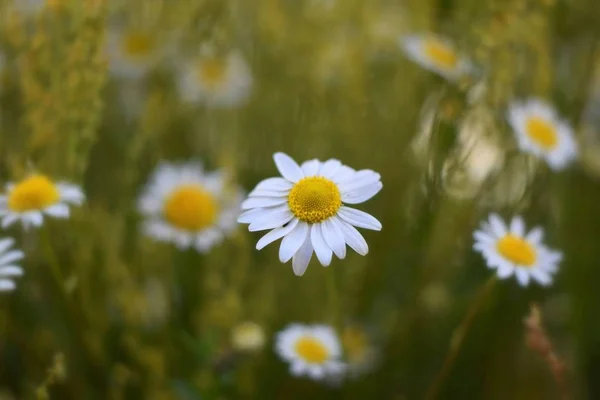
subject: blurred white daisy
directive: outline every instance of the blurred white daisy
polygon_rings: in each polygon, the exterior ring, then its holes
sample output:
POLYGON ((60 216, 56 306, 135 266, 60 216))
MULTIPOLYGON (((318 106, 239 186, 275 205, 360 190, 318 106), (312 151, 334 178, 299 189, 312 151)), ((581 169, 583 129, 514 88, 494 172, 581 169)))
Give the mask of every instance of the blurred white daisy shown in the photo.
POLYGON ((149 236, 161 241, 172 242, 180 249, 193 247, 200 252, 206 252, 223 240, 224 236, 232 232, 236 226, 236 218, 239 213, 243 195, 240 190, 227 191, 224 176, 220 171, 205 173, 200 163, 190 163, 179 165, 164 163, 157 167, 150 182, 144 190, 139 200, 139 210, 146 218, 143 230, 149 236))
POLYGON ((23 269, 14 263, 24 258, 24 254, 22 251, 11 249, 14 244, 14 239, 10 238, 4 238, 0 240, 0 292, 5 292, 14 290, 16 287, 14 280, 15 277, 19 277, 23 275, 23 269))
POLYGON ((259 183, 242 205, 243 212, 237 220, 241 223, 248 223, 250 231, 272 230, 258 241, 256 248, 259 250, 276 240, 283 238, 279 251, 280 262, 287 263, 291 258, 294 273, 299 276, 304 274, 314 251, 323 267, 331 263, 333 253, 342 260, 346 255, 346 244, 363 256, 368 253, 368 246, 365 240, 355 227, 381 231, 381 223, 371 215, 359 210, 345 206, 344 204, 358 204, 368 200, 377 194, 382 188, 379 174, 371 170, 356 171, 335 159, 322 162, 316 159, 306 161, 300 166, 290 157, 282 153, 275 153, 274 160, 276 165, 283 178, 269 178, 259 183))
POLYGON ((161 56, 161 48, 157 40, 156 34, 147 30, 142 30, 113 28, 108 32, 107 41, 107 50, 109 61, 109 69, 111 73, 117 77, 136 80, 144 77, 149 70, 155 66, 161 56))
POLYGON ((233 348, 238 351, 245 352, 254 352, 262 349, 266 340, 264 330, 259 324, 250 321, 246 321, 236 325, 232 330, 230 339, 233 348))
POLYGON ((316 325, 310 326, 298 324, 292 324, 277 334, 275 346, 275 350, 279 356, 290 364, 290 373, 296 376, 301 376, 305 375, 315 380, 324 380, 331 376, 338 377, 343 371, 346 365, 341 361, 342 355, 342 349, 339 338, 331 327, 323 325, 316 325))
POLYGON ((520 148, 523 151, 544 159, 552 169, 557 170, 565 168, 567 164, 577 157, 577 147, 572 129, 569 124, 558 116, 552 106, 538 99, 530 99, 522 103, 516 103, 509 106, 508 115, 508 120, 513 129, 520 148))
POLYGON ((468 59, 460 55, 451 41, 444 37, 432 34, 425 34, 421 35, 411 35, 405 36, 400 39, 400 44, 406 54, 409 58, 423 67, 437 73, 442 76, 451 81, 455 81, 469 73, 472 69, 472 64, 468 59))
POLYGON ((552 277, 558 270, 558 266, 562 258, 562 253, 551 250, 542 243, 543 235, 543 230, 537 227, 526 233, 523 219, 517 216, 512 219, 510 226, 506 225, 498 215, 491 214, 488 221, 482 223, 481 229, 474 232, 475 243, 473 248, 484 256, 489 268, 497 269, 498 278, 505 279, 514 274, 520 285, 527 286, 532 279, 545 286, 552 284, 552 277))
POLYGON ((70 214, 69 205, 81 205, 86 197, 78 186, 65 182, 55 182, 46 176, 38 174, 33 174, 18 182, 6 184, 6 194, 0 197, 0 217, 2 217, 2 227, 6 228, 19 220, 25 228, 42 226, 44 214, 58 218, 68 218, 70 214))
POLYGON ((253 84, 253 80, 249 66, 240 52, 235 50, 223 55, 217 55, 208 49, 203 49, 198 57, 189 61, 184 65, 179 78, 179 89, 182 99, 187 102, 204 104, 213 107, 236 107, 248 99, 253 84))

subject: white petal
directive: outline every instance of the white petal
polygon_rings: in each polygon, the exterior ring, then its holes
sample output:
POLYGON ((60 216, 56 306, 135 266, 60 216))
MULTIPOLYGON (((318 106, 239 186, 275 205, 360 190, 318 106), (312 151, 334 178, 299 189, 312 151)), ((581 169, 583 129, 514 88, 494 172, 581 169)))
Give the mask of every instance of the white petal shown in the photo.
POLYGON ((274 229, 266 234, 257 242, 256 247, 257 250, 261 250, 269 244, 283 237, 292 231, 296 226, 299 220, 295 218, 289 222, 286 226, 274 229))
POLYGON ((293 361, 290 367, 290 374, 294 376, 299 376, 303 375, 306 370, 306 366, 305 363, 298 361, 293 361))
POLYGON ((352 179, 346 181, 340 184, 339 188, 342 193, 359 189, 363 187, 369 186, 376 183, 380 181, 380 174, 370 170, 362 170, 355 173, 352 179))
POLYGON ((6 265, 15 261, 20 260, 24 258, 24 252, 19 250, 13 250, 0 257, 0 265, 6 265))
POLYGON ((244 210, 255 208, 260 208, 276 206, 283 204, 287 202, 287 198, 277 197, 252 197, 245 200, 240 207, 244 210))
POLYGON ((338 170, 331 178, 336 184, 339 184, 348 180, 349 180, 355 175, 356 171, 348 166, 342 165, 338 170))
POLYGON ((320 223, 316 223, 312 225, 310 234, 311 242, 318 259, 320 263, 324 266, 329 266, 331 262, 332 258, 332 250, 328 246, 323 238, 321 225, 320 223))
POLYGON ((282 191, 289 190, 293 187, 293 183, 290 182, 282 178, 277 177, 273 178, 269 178, 262 181, 258 183, 254 190, 263 190, 282 191))
POLYGON ((504 262, 499 265, 497 272, 497 276, 501 279, 504 279, 512 275, 515 269, 510 265, 504 262))
POLYGON ((252 197, 287 197, 289 194, 289 190, 278 191, 259 189, 255 189, 247 196, 252 197))
POLYGON ((369 250, 368 245, 366 241, 359 231, 351 225, 343 221, 337 217, 332 218, 334 223, 339 227, 342 232, 344 236, 344 240, 354 251, 363 256, 367 254, 369 250))
POLYGON ((279 253, 279 258, 282 263, 288 262, 300 248, 302 246, 308 235, 309 227, 307 223, 302 221, 299 221, 296 227, 287 235, 283 239, 280 246, 279 253))
POLYGON ((342 196, 342 202, 349 204, 358 204, 367 201, 373 197, 382 189, 383 185, 380 181, 369 186, 358 189, 351 191, 345 192, 342 196))
POLYGON ((338 226, 334 224, 331 220, 327 220, 322 222, 322 233, 326 243, 331 248, 338 258, 344 259, 346 255, 346 247, 343 234, 338 226))
POLYGON ((252 217, 253 219, 250 224, 249 229, 250 231, 254 231, 277 228, 286 224, 293 217, 293 213, 285 205, 283 206, 264 209, 260 209, 262 212, 252 217))
POLYGON ((552 278, 548 273, 543 271, 539 269, 533 269, 531 272, 531 276, 539 283, 544 286, 549 286, 552 282, 552 278))
POLYGON ((2 228, 6 228, 13 224, 19 219, 19 215, 17 214, 9 214, 11 215, 6 215, 2 220, 2 228))
POLYGON ((305 177, 308 177, 315 176, 319 171, 321 164, 318 159, 312 159, 314 160, 305 161, 301 166, 301 168, 305 177))
POLYGON ((319 175, 328 178, 330 178, 336 174, 336 173, 342 165, 340 161, 336 159, 331 159, 324 162, 319 171, 319 175))
POLYGON ((15 283, 11 280, 5 279, 0 279, 0 291, 11 291, 15 289, 16 287, 15 283))
POLYGON ((65 204, 59 203, 45 209, 44 212, 47 214, 57 218, 68 218, 69 216, 69 207, 65 204))
POLYGON ((312 257, 313 249, 311 242, 310 235, 307 236, 303 244, 293 257, 292 266, 295 276, 302 276, 305 272, 312 257))
POLYGON ((496 214, 491 214, 489 217, 490 227, 492 231, 496 237, 500 238, 505 236, 507 232, 506 227, 504 223, 500 217, 496 214))
POLYGON ((293 182, 297 182, 304 177, 304 175, 301 169, 295 161, 290 157, 283 153, 279 152, 274 154, 274 160, 277 167, 282 176, 289 181, 293 182))
POLYGON ((348 223, 358 227, 374 230, 378 231, 382 229, 381 223, 375 218, 369 214, 359 210, 348 207, 342 206, 338 211, 339 217, 348 223))
POLYGON ((488 234, 482 231, 475 231, 473 235, 476 241, 486 245, 494 244, 497 240, 495 239, 488 234))
POLYGON ((85 196, 81 189, 77 186, 72 184, 64 183, 59 183, 57 186, 60 192, 61 200, 78 205, 80 205, 85 200, 85 196))
POLYGON ((264 209, 258 208, 256 209, 246 210, 238 216, 237 221, 239 223, 243 223, 247 224, 251 223, 260 216, 264 214, 268 210, 264 209))
POLYGON ((36 211, 32 211, 25 214, 22 219, 25 223, 29 223, 35 227, 40 227, 43 223, 43 216, 41 212, 36 211))
POLYGON ((519 237, 524 237, 525 233, 525 229, 524 222, 522 218, 518 216, 514 216, 511 222, 510 229, 511 233, 519 237))
POLYGON ((516 274, 517 279, 521 286, 527 286, 529 282, 530 278, 528 271, 526 271, 520 268, 516 268, 515 274, 516 274))
POLYGON ((538 245, 542 242, 543 238, 543 229, 538 227, 535 227, 528 233, 526 237, 527 241, 531 243, 531 244, 538 245))
POLYGON ((14 265, 9 265, 1 267, 0 268, 0 276, 6 277, 13 276, 22 276, 23 274, 23 270, 21 267, 14 265))
POLYGON ((1 240, 0 241, 0 254, 4 253, 7 249, 13 246, 15 242, 13 238, 5 238, 1 240))

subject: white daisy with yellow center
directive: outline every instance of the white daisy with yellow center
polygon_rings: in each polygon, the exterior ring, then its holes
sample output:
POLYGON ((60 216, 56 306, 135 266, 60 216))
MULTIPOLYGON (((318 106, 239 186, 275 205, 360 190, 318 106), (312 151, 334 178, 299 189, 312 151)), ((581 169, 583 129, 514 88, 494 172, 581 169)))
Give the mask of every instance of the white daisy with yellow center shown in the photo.
POLYGON ((224 174, 219 171, 205 173, 201 165, 193 162, 181 165, 163 164, 158 166, 150 182, 144 190, 139 200, 139 210, 146 218, 143 230, 149 236, 161 241, 172 242, 180 249, 193 248, 203 253, 208 251, 236 228, 236 218, 239 213, 243 194, 237 189, 232 191, 226 190, 224 174))
POLYGON ((481 229, 474 232, 475 243, 473 248, 484 256, 489 268, 496 269, 499 278, 504 279, 514 275, 521 286, 527 286, 532 279, 542 285, 547 286, 551 284, 553 275, 558 271, 559 264, 562 259, 562 253, 551 250, 542 243, 543 235, 543 230, 537 227, 526 233, 522 217, 514 217, 508 227, 497 214, 491 214, 486 222, 482 223, 481 229))
POLYGON ((161 55, 161 50, 156 35, 147 30, 125 29, 113 29, 108 33, 107 44, 107 51, 109 59, 109 69, 112 74, 119 78, 132 79, 138 79, 143 78, 146 74, 158 61, 161 55))
POLYGON ((405 36, 400 39, 400 45, 404 51, 408 58, 419 64, 423 67, 437 73, 450 81, 454 81, 468 74, 472 69, 472 64, 468 59, 460 54, 452 42, 448 39, 444 37, 432 34, 424 34, 422 35, 411 35, 405 36))
POLYGON ((237 220, 241 223, 248 223, 250 231, 272 230, 258 241, 256 247, 258 251, 276 240, 283 238, 279 251, 280 262, 286 263, 291 260, 294 273, 299 276, 303 275, 314 252, 322 265, 327 267, 331 263, 333 253, 342 260, 346 255, 346 244, 362 256, 368 254, 368 246, 365 240, 355 227, 381 231, 381 223, 371 215, 359 210, 349 207, 343 204, 358 204, 368 200, 377 194, 382 188, 379 174, 371 170, 356 171, 335 159, 322 162, 316 159, 306 161, 300 166, 286 154, 276 153, 273 158, 282 178, 269 178, 259 183, 242 205, 243 212, 237 220))
POLYGON ((0 239, 0 292, 4 292, 13 291, 16 287, 14 280, 15 277, 19 277, 23 275, 23 269, 15 263, 23 259, 24 255, 23 251, 11 249, 14 244, 14 239, 10 238, 0 239))
POLYGON ((203 51, 198 58, 191 60, 184 66, 179 79, 179 88, 182 99, 187 102, 194 103, 201 103, 211 107, 236 107, 248 99, 253 84, 253 80, 249 66, 240 52, 235 50, 223 55, 217 55, 210 51, 203 51))
POLYGON ((565 168, 571 161, 577 157, 577 147, 572 129, 568 123, 560 118, 551 106, 538 99, 530 99, 522 103, 516 103, 509 106, 508 115, 508 120, 513 129, 520 148, 524 152, 533 154, 539 158, 543 158, 552 169, 559 170, 565 168))
POLYGON ((339 338, 331 327, 323 325, 316 325, 310 326, 298 324, 291 324, 276 335, 275 351, 279 356, 290 364, 290 373, 296 376, 307 376, 315 380, 321 380, 331 377, 337 377, 344 371, 345 365, 342 361, 342 349, 339 338))
POLYGON ((42 226, 44 214, 58 218, 68 218, 70 214, 69 205, 81 205, 86 197, 78 186, 64 182, 55 182, 45 175, 33 174, 18 182, 6 184, 6 194, 0 197, 0 217, 2 217, 2 227, 7 227, 20 220, 25 228, 42 226))

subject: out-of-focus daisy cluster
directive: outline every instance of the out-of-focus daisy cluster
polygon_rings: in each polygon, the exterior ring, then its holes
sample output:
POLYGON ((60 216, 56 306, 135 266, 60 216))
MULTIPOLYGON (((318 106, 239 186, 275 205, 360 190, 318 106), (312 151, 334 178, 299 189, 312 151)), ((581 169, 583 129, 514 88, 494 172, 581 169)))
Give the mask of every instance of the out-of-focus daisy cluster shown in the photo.
POLYGON ((531 302, 537 303, 556 353, 563 355, 573 381, 573 398, 593 398, 595 349, 600 336, 596 315, 600 225, 600 64, 595 44, 600 33, 594 1, 503 0, 435 2, 371 0, 255 0, 148 0, 0 0, 0 398, 97 398, 122 399, 423 398, 432 385, 438 398, 553 398, 557 381, 531 354, 521 326, 531 302), (488 281, 498 286, 487 298, 477 295, 488 281))

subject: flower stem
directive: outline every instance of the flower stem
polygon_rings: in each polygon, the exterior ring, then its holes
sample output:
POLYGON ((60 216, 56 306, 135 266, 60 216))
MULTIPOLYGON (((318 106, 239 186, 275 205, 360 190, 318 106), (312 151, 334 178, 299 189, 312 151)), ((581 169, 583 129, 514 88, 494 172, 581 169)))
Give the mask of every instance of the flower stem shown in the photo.
POLYGON ((53 276, 60 292, 63 297, 68 298, 68 295, 65 288, 65 280, 59 263, 52 246, 48 229, 44 226, 41 230, 41 238, 42 244, 44 248, 45 255, 50 266, 50 269, 53 276))
POLYGON ((340 312, 341 314, 339 298, 335 273, 335 270, 332 269, 326 272, 327 278, 327 288, 330 306, 330 310, 332 323, 333 327, 341 334, 341 319, 340 312))
POLYGON ((452 336, 449 349, 446 355, 444 362, 440 371, 431 385, 425 397, 428 400, 432 400, 436 398, 443 383, 450 371, 458 355, 467 334, 474 321, 475 317, 485 303, 486 298, 494 287, 497 280, 495 274, 482 286, 472 304, 461 323, 455 331, 452 336))

